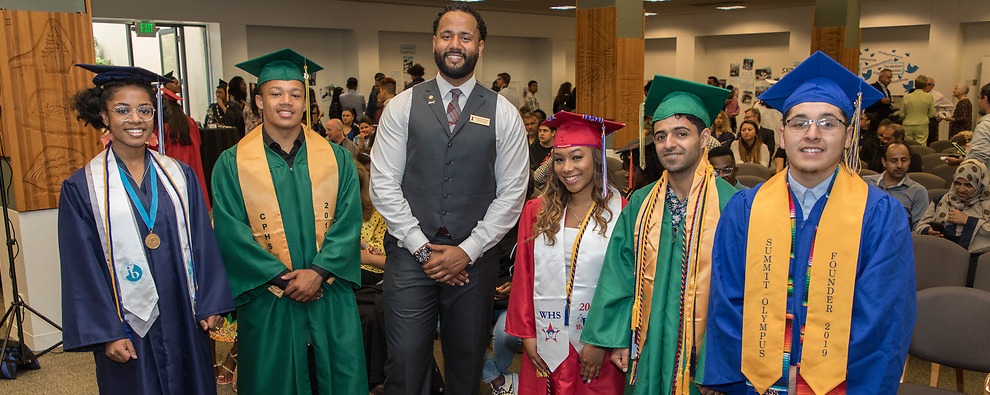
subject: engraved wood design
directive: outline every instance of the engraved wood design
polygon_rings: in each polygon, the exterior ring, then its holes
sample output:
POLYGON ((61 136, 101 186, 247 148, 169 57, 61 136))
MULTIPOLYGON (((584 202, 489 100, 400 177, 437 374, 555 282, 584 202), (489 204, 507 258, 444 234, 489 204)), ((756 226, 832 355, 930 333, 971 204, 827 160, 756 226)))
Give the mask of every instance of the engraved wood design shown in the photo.
POLYGON ((78 122, 70 105, 70 98, 78 91, 91 86, 92 74, 74 66, 75 63, 94 63, 95 54, 91 15, 87 13, 61 13, 1 10, 3 26, 0 30, 0 101, 3 107, 2 127, 4 148, 11 161, 15 207, 19 211, 57 208, 61 184, 72 172, 82 167, 100 148, 98 144, 99 132, 78 122))
POLYGON ((813 28, 811 43, 811 54, 819 50, 838 62, 855 74, 858 74, 860 50, 858 42, 853 48, 845 48, 846 32, 846 26, 832 27, 813 28))
POLYGON ((613 147, 621 146, 638 136, 639 114, 639 103, 643 101, 643 83, 645 43, 644 38, 618 38, 616 32, 616 10, 613 6, 606 8, 577 9, 576 57, 576 90, 577 112, 589 114, 624 123, 628 126, 613 135, 613 147))

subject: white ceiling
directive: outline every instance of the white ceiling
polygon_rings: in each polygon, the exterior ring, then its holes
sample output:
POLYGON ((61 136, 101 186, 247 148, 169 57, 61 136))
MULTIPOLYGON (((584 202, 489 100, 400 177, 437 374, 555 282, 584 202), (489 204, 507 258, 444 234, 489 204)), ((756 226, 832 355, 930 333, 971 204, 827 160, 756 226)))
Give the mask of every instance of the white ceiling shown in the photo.
MULTIPOLYGON (((716 11, 715 7, 719 5, 745 5, 750 9, 761 9, 803 5, 813 5, 816 0, 672 0, 663 2, 657 2, 643 1, 644 9, 649 12, 653 12, 663 15, 670 15, 704 13, 716 11)), ((496 11, 522 13, 570 16, 574 16, 574 11, 566 11, 552 10, 548 7, 563 5, 576 5, 576 0, 483 0, 485 1, 469 3, 480 11, 496 11)), ((368 2, 397 4, 440 8, 444 5, 449 4, 451 0, 363 0, 368 2)))

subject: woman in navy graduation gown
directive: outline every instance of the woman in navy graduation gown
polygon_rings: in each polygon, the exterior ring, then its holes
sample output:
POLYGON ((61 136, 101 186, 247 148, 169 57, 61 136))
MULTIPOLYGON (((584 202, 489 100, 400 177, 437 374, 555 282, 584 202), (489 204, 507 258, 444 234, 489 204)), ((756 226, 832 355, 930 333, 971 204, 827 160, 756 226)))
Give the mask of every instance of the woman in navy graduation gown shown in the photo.
POLYGON ((234 306, 201 188, 193 171, 188 166, 144 147, 144 143, 155 128, 156 98, 152 84, 164 78, 141 68, 107 66, 79 65, 96 73, 95 87, 77 93, 72 102, 80 120, 99 129, 108 129, 113 138, 112 144, 66 180, 61 189, 58 232, 61 261, 64 338, 65 351, 94 352, 97 379, 101 394, 216 394, 209 333, 221 324, 220 314, 232 311, 234 306))

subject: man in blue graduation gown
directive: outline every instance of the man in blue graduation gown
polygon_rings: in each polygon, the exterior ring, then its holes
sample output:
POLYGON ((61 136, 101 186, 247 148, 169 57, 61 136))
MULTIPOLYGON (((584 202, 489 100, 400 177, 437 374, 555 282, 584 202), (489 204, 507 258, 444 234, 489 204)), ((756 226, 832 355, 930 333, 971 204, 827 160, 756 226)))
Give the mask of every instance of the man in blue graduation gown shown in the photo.
POLYGON ((895 394, 916 318, 913 252, 906 214, 897 200, 860 180, 842 161, 844 148, 850 147, 854 125, 850 120, 859 118, 854 102, 861 93, 863 108, 879 99, 883 95, 818 51, 759 98, 785 113, 781 142, 791 166, 756 188, 737 193, 725 207, 715 236, 704 386, 729 394, 895 394))

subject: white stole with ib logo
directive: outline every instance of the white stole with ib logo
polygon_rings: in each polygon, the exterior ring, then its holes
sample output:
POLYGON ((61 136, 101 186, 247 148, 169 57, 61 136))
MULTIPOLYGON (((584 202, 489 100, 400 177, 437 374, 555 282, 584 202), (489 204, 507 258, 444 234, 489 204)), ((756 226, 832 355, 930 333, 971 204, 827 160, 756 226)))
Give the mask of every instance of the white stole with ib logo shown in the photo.
MULTIPOLYGON (((93 210, 105 256, 109 260, 112 252, 114 272, 116 276, 123 316, 126 321, 139 337, 144 337, 159 316, 158 293, 145 251, 144 236, 139 234, 139 227, 128 195, 119 174, 118 165, 111 149, 106 149, 88 164, 86 170, 93 210), (110 229, 111 240, 110 247, 111 251, 107 251, 107 224, 110 229), (106 218, 109 214, 109 224, 106 218)), ((185 177, 179 165, 171 158, 152 152, 153 159, 148 164, 154 165, 159 181, 165 188, 174 208, 178 234, 183 260, 191 305, 195 312, 195 291, 187 209, 183 207, 189 203, 185 177)), ((155 185, 148 187, 159 188, 155 185)))
MULTIPOLYGON (((564 232, 563 224, 567 214, 561 217, 561 227, 556 236, 556 244, 548 245, 546 236, 539 236, 534 242, 534 307, 536 327, 537 351, 550 370, 554 371, 569 355, 569 345, 573 345, 576 351, 581 352, 580 336, 589 312, 615 219, 621 211, 621 199, 617 191, 613 190, 613 195, 607 204, 612 213, 610 219, 607 212, 601 213, 610 222, 604 236, 599 234, 600 229, 592 217, 579 242, 568 324, 565 327, 566 290, 568 278, 567 268, 570 262, 568 258, 569 251, 565 251, 564 232)), ((576 215, 583 218, 584 213, 576 215)))

